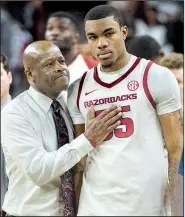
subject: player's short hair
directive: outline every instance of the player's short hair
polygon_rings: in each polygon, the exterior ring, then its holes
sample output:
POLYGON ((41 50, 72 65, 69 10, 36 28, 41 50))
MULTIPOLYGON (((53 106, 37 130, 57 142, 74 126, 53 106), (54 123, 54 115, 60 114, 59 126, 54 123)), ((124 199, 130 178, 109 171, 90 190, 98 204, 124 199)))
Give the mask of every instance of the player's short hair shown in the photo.
POLYGON ((114 7, 109 5, 100 5, 95 7, 90 10, 89 10, 84 19, 84 23, 85 22, 89 20, 95 20, 102 19, 108 17, 113 16, 114 20, 118 22, 120 26, 120 27, 124 26, 124 23, 123 18, 121 12, 114 7))
POLYGON ((167 55, 163 57, 160 61, 160 65, 166 67, 170 69, 178 69, 183 68, 183 64, 184 60, 183 55, 184 54, 178 53, 173 52, 173 53, 167 55))
POLYGON ((159 43, 153 38, 149 36, 145 35, 146 36, 138 36, 134 37, 128 41, 127 46, 127 51, 132 54, 136 56, 144 58, 148 60, 152 60, 157 56, 159 56, 161 51, 161 47, 159 43))
POLYGON ((4 68, 6 72, 9 72, 9 67, 8 58, 5 54, 1 53, 0 60, 0 61, 3 65, 4 68))
POLYGON ((59 18, 68 18, 74 26, 76 31, 79 31, 79 23, 77 22, 77 18, 71 14, 72 13, 61 11, 57 11, 59 12, 55 12, 51 14, 50 14, 47 20, 47 23, 50 18, 56 18, 54 17, 59 18))

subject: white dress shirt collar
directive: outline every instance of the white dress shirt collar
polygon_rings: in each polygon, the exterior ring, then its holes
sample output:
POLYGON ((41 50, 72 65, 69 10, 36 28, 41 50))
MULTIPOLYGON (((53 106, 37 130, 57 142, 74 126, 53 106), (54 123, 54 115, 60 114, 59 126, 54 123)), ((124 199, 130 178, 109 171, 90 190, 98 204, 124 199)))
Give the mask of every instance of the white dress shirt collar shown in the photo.
POLYGON ((28 93, 34 100, 39 106, 46 114, 48 113, 52 103, 52 99, 41 93, 32 87, 30 85, 29 91, 28 89, 28 93))

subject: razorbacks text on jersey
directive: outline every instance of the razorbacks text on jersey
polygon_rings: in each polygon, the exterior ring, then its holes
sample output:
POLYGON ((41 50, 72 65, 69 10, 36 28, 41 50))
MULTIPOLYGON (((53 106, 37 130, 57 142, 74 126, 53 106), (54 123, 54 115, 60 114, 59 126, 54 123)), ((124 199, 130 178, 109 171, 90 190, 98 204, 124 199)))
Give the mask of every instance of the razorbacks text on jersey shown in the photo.
POLYGON ((102 145, 90 152, 87 159, 84 173, 79 205, 78 215, 81 216, 85 215, 89 216, 98 215, 122 215, 163 215, 164 201, 164 193, 167 182, 167 162, 164 153, 164 145, 162 133, 158 116, 164 114, 175 111, 181 108, 180 101, 180 93, 177 81, 172 73, 167 69, 151 62, 131 55, 129 63, 123 68, 115 72, 107 73, 101 72, 100 65, 88 71, 79 79, 70 86, 68 96, 68 108, 74 124, 80 124, 85 123, 89 107, 93 107, 97 116, 105 109, 114 104, 122 107, 123 115, 121 121, 121 125, 108 136, 102 145))

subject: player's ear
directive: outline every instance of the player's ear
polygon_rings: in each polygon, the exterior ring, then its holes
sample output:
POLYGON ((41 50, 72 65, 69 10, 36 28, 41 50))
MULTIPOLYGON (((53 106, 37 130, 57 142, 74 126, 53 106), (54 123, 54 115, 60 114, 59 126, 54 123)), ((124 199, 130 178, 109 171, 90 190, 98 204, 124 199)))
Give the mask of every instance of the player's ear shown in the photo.
POLYGON ((128 27, 127 26, 123 26, 122 25, 121 30, 123 36, 123 40, 127 40, 126 39, 128 35, 128 27))

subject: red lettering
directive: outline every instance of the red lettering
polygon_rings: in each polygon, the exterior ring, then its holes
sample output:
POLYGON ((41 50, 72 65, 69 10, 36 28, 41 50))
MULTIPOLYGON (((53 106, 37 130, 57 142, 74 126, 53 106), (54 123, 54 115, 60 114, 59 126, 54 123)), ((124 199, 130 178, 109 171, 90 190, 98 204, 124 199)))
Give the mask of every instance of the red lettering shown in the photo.
POLYGON ((99 99, 99 104, 104 104, 104 99, 99 99))
POLYGON ((98 102, 98 100, 96 99, 94 100, 92 101, 94 101, 94 105, 99 105, 98 102))
POLYGON ((110 100, 110 98, 105 98, 105 105, 107 103, 111 103, 110 100))
POLYGON ((87 100, 86 102, 84 102, 85 109, 87 107, 89 107, 89 104, 87 100))
POLYGON ((110 99, 111 103, 117 102, 115 100, 115 97, 110 97, 110 99))
POLYGON ((120 96, 116 96, 116 102, 121 101, 121 97, 120 96))

